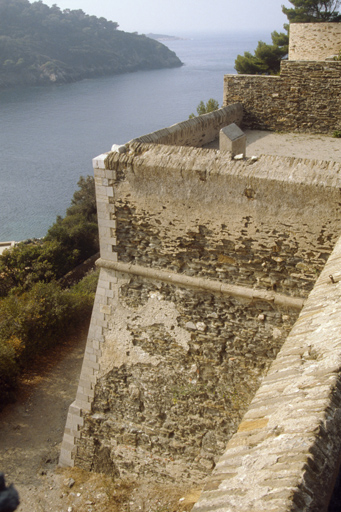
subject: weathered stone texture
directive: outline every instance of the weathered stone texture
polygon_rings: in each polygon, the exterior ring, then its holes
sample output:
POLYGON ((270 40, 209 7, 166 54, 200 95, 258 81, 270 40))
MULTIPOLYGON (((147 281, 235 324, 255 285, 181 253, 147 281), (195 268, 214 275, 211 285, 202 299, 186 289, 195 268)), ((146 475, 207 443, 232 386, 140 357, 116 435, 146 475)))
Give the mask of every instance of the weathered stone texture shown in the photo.
MULTIPOLYGON (((275 358, 296 319, 297 309, 277 305, 266 291, 306 297, 331 251, 340 227, 340 165, 289 158, 261 157, 256 163, 249 160, 234 163, 224 151, 134 143, 127 145, 125 154, 110 153, 105 160, 101 158, 95 171, 101 240, 104 253, 94 315, 82 373, 84 378, 90 371, 91 385, 81 382, 78 397, 83 409, 81 421, 72 432, 77 447, 71 457, 76 465, 89 469, 99 469, 113 475, 145 476, 164 481, 178 478, 197 483, 210 473, 252 399, 271 360, 275 358), (228 292, 210 291, 212 283, 227 284, 235 283, 264 292, 264 299, 251 295, 243 299, 228 292), (174 276, 186 276, 182 285, 174 276)), ((268 417, 252 415, 251 407, 248 420, 239 427, 244 437, 251 431, 268 426, 268 417)), ((294 367, 282 377, 293 380, 297 373, 294 367)), ((281 403, 282 397, 275 394, 270 409, 281 403)), ((274 384, 267 376, 269 393, 274 384)), ((277 387, 281 380, 276 376, 277 387)))
POLYGON ((112 248, 119 261, 176 272, 182 274, 210 279, 305 297, 309 293, 337 238, 340 212, 338 191, 331 187, 332 181, 326 181, 326 175, 333 181, 337 166, 292 159, 279 159, 275 157, 264 157, 251 165, 249 161, 231 162, 228 156, 213 150, 199 150, 191 148, 174 148, 133 145, 125 157, 115 157, 111 164, 120 166, 121 181, 115 187, 116 244, 112 248))
POLYGON ((339 463, 341 444, 340 432, 341 426, 340 333, 341 239, 340 239, 308 299, 296 323, 256 394, 236 433, 229 442, 225 453, 221 458, 199 501, 193 510, 197 512, 246 512, 252 510, 275 511, 297 511, 322 512, 327 510, 339 463), (329 275, 335 276, 335 283, 331 282, 329 275))
POLYGON ((238 104, 232 105, 230 104, 213 112, 206 114, 175 124, 171 126, 140 137, 132 140, 131 143, 135 142, 159 144, 182 146, 189 146, 200 147, 216 139, 219 135, 220 129, 232 123, 234 123, 240 126, 242 121, 243 113, 242 105, 238 104))
POLYGON ((316 133, 330 133, 341 128, 341 62, 319 62, 281 61, 281 76, 245 75, 224 75, 224 105, 238 102, 242 103, 244 110, 243 127, 281 131, 292 131, 316 133))
MULTIPOLYGON (((70 407, 61 454, 61 464, 75 465, 117 476, 144 476, 162 482, 179 479, 193 484, 201 481, 215 468, 195 509, 201 512, 226 512, 258 510, 273 512, 323 511, 331 493, 341 445, 338 434, 341 424, 339 312, 341 240, 329 259, 340 232, 341 166, 337 163, 261 156, 258 160, 232 161, 228 152, 138 142, 126 144, 126 152, 103 155, 94 160, 101 250, 101 272, 76 401, 70 407), (297 310, 308 296, 307 303, 296 324, 297 310), (328 262, 315 286, 313 285, 328 258, 328 262), (267 374, 269 362, 274 361, 267 374)), ((298 68, 286 68, 288 75, 298 68)))
POLYGON ((323 61, 334 55, 338 55, 341 49, 341 23, 294 23, 290 24, 289 51, 289 61, 323 61))
POLYGON ((171 479, 176 474, 189 481, 200 482, 212 469, 225 448, 227 441, 236 430, 242 415, 259 385, 260 379, 277 353, 297 316, 296 312, 277 308, 264 301, 253 302, 241 301, 229 297, 194 291, 144 279, 126 277, 119 281, 117 292, 111 302, 114 315, 108 327, 92 410, 85 418, 77 450, 76 465, 88 469, 93 469, 100 452, 107 454, 112 462, 108 471, 137 476, 153 476, 156 480, 171 479))

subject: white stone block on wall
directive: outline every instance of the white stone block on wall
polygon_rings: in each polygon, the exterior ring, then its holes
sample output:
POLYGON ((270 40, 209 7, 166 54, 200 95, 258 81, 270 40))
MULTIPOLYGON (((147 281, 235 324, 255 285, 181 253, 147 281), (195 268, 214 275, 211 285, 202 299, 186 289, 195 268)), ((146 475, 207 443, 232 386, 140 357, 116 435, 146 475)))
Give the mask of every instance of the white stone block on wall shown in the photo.
POLYGON ((233 123, 221 129, 219 135, 219 151, 227 151, 231 152, 232 158, 237 155, 242 154, 245 158, 246 150, 246 136, 242 130, 234 123, 233 123))

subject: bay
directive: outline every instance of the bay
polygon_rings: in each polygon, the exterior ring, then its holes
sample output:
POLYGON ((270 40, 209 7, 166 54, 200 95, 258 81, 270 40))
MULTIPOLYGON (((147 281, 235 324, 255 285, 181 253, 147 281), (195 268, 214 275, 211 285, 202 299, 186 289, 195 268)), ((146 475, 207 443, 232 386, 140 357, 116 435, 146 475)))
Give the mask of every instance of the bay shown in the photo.
POLYGON ((224 73, 235 73, 234 62, 238 54, 254 50, 259 39, 268 41, 269 33, 245 33, 221 34, 184 34, 181 39, 163 42, 175 52, 185 65, 180 68, 146 71, 88 80, 70 84, 0 91, 0 241, 43 237, 58 215, 64 215, 76 188, 80 175, 92 174, 92 158, 109 150, 113 143, 122 144, 136 137, 187 119, 191 112, 196 113, 196 107, 201 100, 207 101, 211 97, 222 103, 224 73))

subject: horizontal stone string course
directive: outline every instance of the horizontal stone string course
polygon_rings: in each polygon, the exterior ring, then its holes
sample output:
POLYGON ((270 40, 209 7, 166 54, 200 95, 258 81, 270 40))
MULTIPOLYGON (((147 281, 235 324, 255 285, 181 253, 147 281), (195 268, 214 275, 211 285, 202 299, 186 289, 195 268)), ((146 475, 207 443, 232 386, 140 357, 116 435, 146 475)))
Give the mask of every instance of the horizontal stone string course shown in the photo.
POLYGON ((340 234, 341 205, 340 201, 341 175, 339 162, 261 156, 233 162, 227 152, 197 147, 216 138, 220 127, 233 122, 240 126, 244 110, 244 125, 327 132, 340 126, 340 62, 283 62, 281 77, 228 77, 229 105, 213 113, 147 135, 125 144, 124 153, 109 152, 94 159, 94 166, 101 252, 100 276, 82 372, 75 402, 70 407, 60 462, 125 478, 147 477, 153 482, 181 481, 193 487, 208 482, 194 510, 201 512, 325 512, 339 465, 341 416, 340 348, 341 241, 330 256, 340 234), (327 266, 315 283, 327 260, 327 266))
POLYGON ((339 163, 315 161, 303 159, 262 156, 252 164, 249 159, 241 162, 233 161, 224 153, 215 150, 134 143, 128 146, 126 154, 110 153, 105 160, 106 169, 95 169, 99 181, 114 172, 119 177, 115 183, 114 211, 109 215, 106 210, 99 212, 99 222, 105 224, 111 214, 116 219, 115 232, 101 238, 102 258, 163 270, 233 285, 244 286, 304 298, 308 295, 336 242, 340 217, 339 190, 341 184, 339 163))
POLYGON ((246 287, 226 284, 215 281, 187 276, 168 271, 164 271, 153 268, 146 267, 107 260, 101 258, 96 261, 96 266, 125 273, 172 283, 177 285, 181 285, 185 286, 229 295, 244 299, 253 300, 264 300, 277 305, 300 310, 304 304, 304 299, 286 296, 278 293, 264 291, 246 287))

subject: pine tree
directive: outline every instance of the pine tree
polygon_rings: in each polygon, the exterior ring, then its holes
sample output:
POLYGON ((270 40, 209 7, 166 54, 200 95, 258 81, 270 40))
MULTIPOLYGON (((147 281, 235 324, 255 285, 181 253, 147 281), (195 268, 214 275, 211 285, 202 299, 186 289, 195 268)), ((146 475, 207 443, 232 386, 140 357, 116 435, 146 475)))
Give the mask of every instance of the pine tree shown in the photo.
MULTIPOLYGON (((243 55, 238 55, 235 64, 236 71, 240 74, 278 74, 280 70, 280 64, 281 60, 288 52, 289 37, 287 33, 272 32, 272 46, 260 40, 254 54, 247 52, 243 55)), ((341 22, 341 15, 337 10, 340 6, 341 0, 289 0, 293 8, 282 7, 283 12, 291 23, 300 22, 341 22)), ((284 25, 285 30, 288 32, 288 25, 284 25)))
POLYGON ((288 18, 289 22, 293 23, 298 22, 336 22, 341 21, 341 15, 337 10, 340 6, 340 0, 289 0, 294 7, 292 8, 288 8, 282 5, 282 11, 288 18))

